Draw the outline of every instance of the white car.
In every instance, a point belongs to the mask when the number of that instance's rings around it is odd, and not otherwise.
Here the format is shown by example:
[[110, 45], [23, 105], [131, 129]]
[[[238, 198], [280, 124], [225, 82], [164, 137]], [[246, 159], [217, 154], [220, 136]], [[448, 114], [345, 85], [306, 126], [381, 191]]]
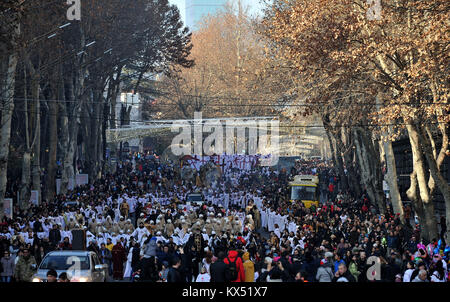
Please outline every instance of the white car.
[[108, 273], [108, 266], [101, 263], [96, 253], [88, 251], [74, 251], [67, 250], [63, 251], [54, 251], [47, 254], [42, 261], [38, 268], [37, 272], [33, 277], [33, 282], [47, 282], [47, 272], [52, 269], [56, 271], [59, 277], [61, 273], [66, 272], [70, 281], [73, 282], [106, 282]]

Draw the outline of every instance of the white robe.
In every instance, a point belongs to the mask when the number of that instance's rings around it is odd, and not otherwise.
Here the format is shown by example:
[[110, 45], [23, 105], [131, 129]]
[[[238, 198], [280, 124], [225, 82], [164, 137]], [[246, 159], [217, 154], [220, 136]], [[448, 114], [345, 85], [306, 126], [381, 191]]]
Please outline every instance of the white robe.
[[274, 226], [275, 212], [269, 211], [268, 216], [268, 228], [269, 232], [272, 232], [274, 230]]
[[132, 247], [134, 248], [131, 248], [128, 254], [127, 259], [126, 265], [123, 278], [131, 278], [132, 269], [131, 265], [132, 259], [132, 255], [133, 249], [136, 247]]

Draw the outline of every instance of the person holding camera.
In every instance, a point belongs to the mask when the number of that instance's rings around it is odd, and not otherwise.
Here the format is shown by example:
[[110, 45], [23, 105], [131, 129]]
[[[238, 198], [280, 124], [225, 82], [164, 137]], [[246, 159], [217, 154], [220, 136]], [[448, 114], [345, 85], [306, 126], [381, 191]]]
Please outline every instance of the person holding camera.
[[340, 265], [339, 263], [338, 269], [335, 274], [334, 278], [333, 278], [332, 282], [356, 282], [356, 280], [354, 277], [347, 268], [346, 264], [345, 263], [341, 263]]

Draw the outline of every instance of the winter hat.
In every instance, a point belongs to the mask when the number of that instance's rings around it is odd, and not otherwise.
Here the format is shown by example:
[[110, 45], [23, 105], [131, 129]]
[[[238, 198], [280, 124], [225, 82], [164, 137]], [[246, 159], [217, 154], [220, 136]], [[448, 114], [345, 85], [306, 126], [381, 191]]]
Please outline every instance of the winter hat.
[[333, 258], [333, 253], [330, 252], [326, 252], [325, 254], [325, 258]]

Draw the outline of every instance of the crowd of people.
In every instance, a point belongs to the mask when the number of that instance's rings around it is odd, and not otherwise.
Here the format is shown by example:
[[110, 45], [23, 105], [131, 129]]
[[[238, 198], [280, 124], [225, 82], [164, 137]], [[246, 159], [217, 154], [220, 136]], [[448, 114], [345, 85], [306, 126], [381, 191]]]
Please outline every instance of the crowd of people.
[[[32, 205], [26, 210], [15, 209], [13, 219], [4, 219], [0, 226], [1, 282], [31, 281], [36, 268], [51, 250], [72, 250], [72, 230], [82, 229], [86, 231], [87, 250], [95, 252], [103, 264], [108, 264], [110, 279], [138, 282], [362, 282], [375, 281], [398, 282], [448, 282], [449, 246], [437, 235], [430, 243], [421, 240], [419, 230], [414, 224], [404, 223], [390, 212], [380, 215], [365, 196], [355, 197], [339, 191], [339, 179], [330, 162], [318, 160], [311, 161], [301, 160], [289, 171], [260, 166], [254, 158], [246, 163], [245, 168], [233, 167], [234, 156], [222, 156], [221, 177], [213, 187], [207, 187], [200, 182], [183, 180], [177, 168], [178, 163], [162, 162], [156, 155], [138, 153], [118, 163], [116, 171], [88, 185], [79, 187], [50, 201], [43, 200], [39, 206]], [[288, 181], [296, 174], [318, 174], [322, 185], [329, 193], [319, 207], [306, 208], [302, 202], [290, 200]], [[56, 270], [50, 270], [47, 275], [48, 281], [70, 282], [66, 273], [57, 277]], [[203, 203], [187, 203], [188, 195], [201, 192]], [[195, 169], [200, 169], [201, 165], [195, 164]]]

